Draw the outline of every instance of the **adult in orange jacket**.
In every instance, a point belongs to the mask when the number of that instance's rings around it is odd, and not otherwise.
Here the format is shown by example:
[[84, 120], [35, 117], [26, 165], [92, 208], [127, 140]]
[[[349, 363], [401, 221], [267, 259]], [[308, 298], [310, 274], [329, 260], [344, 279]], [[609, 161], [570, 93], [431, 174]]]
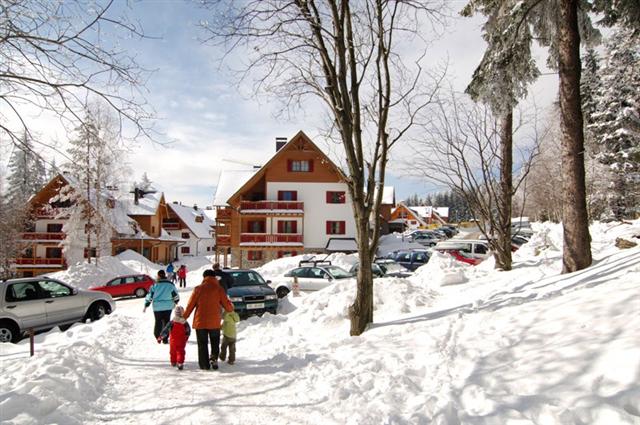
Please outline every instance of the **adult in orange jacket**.
[[[200, 369], [210, 370], [210, 368], [218, 369], [217, 359], [219, 355], [220, 343], [221, 313], [222, 307], [227, 312], [233, 311], [233, 305], [228, 298], [224, 290], [220, 285], [212, 270], [206, 270], [203, 274], [203, 282], [195, 288], [189, 300], [186, 308], [184, 314], [185, 319], [188, 319], [191, 313], [195, 310], [194, 318], [192, 327], [196, 330], [196, 334], [198, 347], [198, 359]], [[209, 357], [208, 342], [211, 344], [211, 357]]]

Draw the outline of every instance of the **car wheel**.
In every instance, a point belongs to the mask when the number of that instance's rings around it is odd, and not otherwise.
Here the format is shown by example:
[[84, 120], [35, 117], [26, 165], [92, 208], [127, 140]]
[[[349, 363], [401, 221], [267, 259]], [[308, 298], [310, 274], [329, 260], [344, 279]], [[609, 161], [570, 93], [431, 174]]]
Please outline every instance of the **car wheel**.
[[137, 298], [141, 298], [145, 296], [146, 294], [146, 290], [143, 288], [137, 288], [134, 293], [134, 294]]
[[16, 343], [20, 340], [21, 334], [20, 336], [19, 330], [17, 326], [11, 322], [7, 321], [2, 321], [0, 324], [0, 343], [8, 343], [6, 342]]
[[97, 303], [92, 305], [89, 311], [89, 317], [91, 321], [95, 321], [99, 320], [104, 317], [107, 313], [107, 308], [104, 303], [100, 302]]
[[289, 292], [290, 292], [288, 288], [284, 287], [279, 287], [278, 289], [277, 287], [276, 293], [278, 298], [282, 298], [286, 297]]

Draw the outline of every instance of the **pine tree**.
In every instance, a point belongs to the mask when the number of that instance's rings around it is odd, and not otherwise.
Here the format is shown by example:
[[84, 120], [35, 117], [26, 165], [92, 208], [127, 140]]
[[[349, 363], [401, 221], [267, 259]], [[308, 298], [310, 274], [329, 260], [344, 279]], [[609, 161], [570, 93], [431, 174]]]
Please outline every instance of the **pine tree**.
[[7, 192], [7, 196], [10, 202], [20, 204], [25, 204], [28, 199], [42, 188], [46, 182], [46, 171], [43, 160], [33, 149], [32, 142], [25, 132], [20, 142], [15, 149], [8, 164], [9, 174], [7, 181], [8, 185]]
[[606, 44], [605, 62], [589, 88], [595, 92], [593, 104], [589, 113], [588, 128], [593, 137], [598, 161], [608, 166], [612, 173], [613, 179], [609, 201], [611, 216], [616, 219], [633, 218], [639, 211], [640, 193], [640, 129], [640, 37], [623, 28], [617, 28]]

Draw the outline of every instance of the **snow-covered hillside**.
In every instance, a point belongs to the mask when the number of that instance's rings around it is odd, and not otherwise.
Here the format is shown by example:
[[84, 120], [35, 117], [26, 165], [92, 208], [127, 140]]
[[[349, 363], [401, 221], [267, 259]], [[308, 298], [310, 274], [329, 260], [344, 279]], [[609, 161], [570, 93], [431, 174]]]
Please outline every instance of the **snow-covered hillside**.
[[[640, 424], [640, 247], [623, 250], [614, 247], [617, 236], [640, 241], [640, 220], [631, 225], [597, 224], [592, 227], [594, 265], [583, 271], [561, 276], [561, 229], [558, 225], [534, 224], [535, 237], [515, 254], [514, 271], [497, 272], [490, 261], [473, 268], [436, 255], [410, 279], [380, 279], [375, 282], [375, 322], [363, 336], [349, 337], [347, 311], [355, 293], [353, 281], [339, 282], [321, 291], [283, 300], [277, 314], [240, 322], [237, 364], [212, 372], [198, 371], [195, 335], [188, 343], [185, 371], [177, 371], [168, 365], [168, 347], [154, 343], [152, 314], [142, 314], [142, 300], [118, 300], [116, 313], [93, 324], [77, 324], [65, 333], [54, 331], [36, 337], [36, 357], [28, 358], [28, 342], [0, 345], [0, 422], [8, 424], [177, 423], [261, 424], [266, 423], [313, 424], [540, 424]], [[260, 268], [265, 277], [279, 276], [300, 259], [282, 259]], [[188, 274], [188, 290], [181, 293], [183, 305], [191, 289], [200, 279], [205, 264]], [[334, 255], [333, 262], [347, 265], [357, 260], [354, 256]], [[70, 280], [81, 273], [68, 272]]]

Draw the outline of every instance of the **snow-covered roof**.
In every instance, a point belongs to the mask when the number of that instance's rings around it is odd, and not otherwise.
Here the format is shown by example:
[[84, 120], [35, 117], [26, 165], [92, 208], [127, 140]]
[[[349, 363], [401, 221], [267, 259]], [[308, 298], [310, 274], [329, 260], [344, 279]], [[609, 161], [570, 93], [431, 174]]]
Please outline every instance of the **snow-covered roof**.
[[354, 238], [330, 238], [327, 244], [325, 249], [330, 252], [351, 252], [358, 251], [358, 247]]
[[152, 193], [146, 193], [143, 197], [138, 199], [138, 204], [135, 203], [134, 195], [130, 194], [123, 199], [122, 200], [125, 204], [127, 208], [127, 214], [132, 215], [155, 215], [160, 203], [163, 193], [159, 191]]
[[213, 206], [226, 206], [228, 199], [238, 191], [259, 169], [252, 169], [250, 170], [223, 170], [220, 174], [214, 197]]
[[[382, 199], [381, 203], [383, 204], [390, 205], [395, 205], [395, 190], [394, 186], [384, 186], [383, 189]], [[377, 186], [374, 192], [374, 197], [376, 193], [377, 195]]]
[[434, 207], [434, 211], [441, 217], [449, 217], [449, 207]]
[[432, 217], [433, 213], [437, 213], [441, 217], [449, 217], [449, 207], [444, 207], [422, 206], [409, 206], [406, 208], [410, 208], [412, 210], [422, 218], [428, 218]]
[[[212, 238], [211, 231], [215, 223], [215, 222], [206, 215], [204, 210], [175, 203], [169, 203], [168, 205], [180, 219], [191, 231], [198, 239], [208, 239]], [[201, 222], [196, 221], [196, 217], [203, 217]]]

